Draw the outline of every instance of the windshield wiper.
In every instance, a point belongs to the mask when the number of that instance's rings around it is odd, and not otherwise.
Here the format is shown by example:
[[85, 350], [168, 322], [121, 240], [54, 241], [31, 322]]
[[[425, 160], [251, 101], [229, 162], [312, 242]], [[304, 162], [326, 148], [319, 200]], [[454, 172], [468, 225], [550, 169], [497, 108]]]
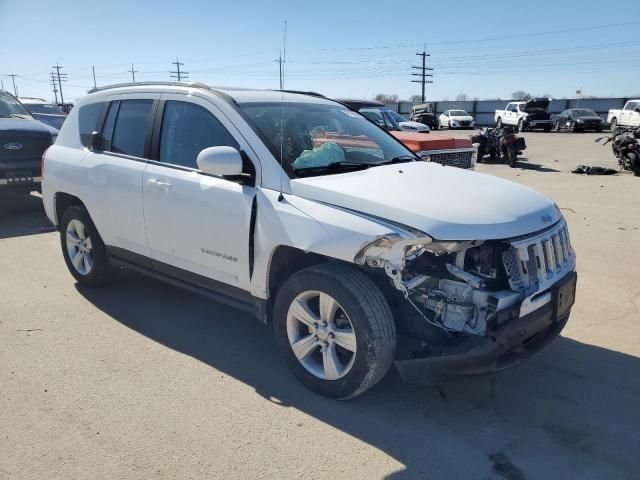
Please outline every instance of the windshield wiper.
[[337, 162], [333, 162], [323, 165], [311, 166], [307, 167], [295, 168], [293, 169], [297, 172], [302, 172], [306, 171], [323, 170], [338, 169], [341, 167], [361, 167], [368, 168], [379, 164], [373, 163], [350, 161], [339, 161]]
[[411, 162], [416, 160], [416, 157], [407, 154], [407, 155], [396, 156], [389, 160], [378, 164], [376, 165], [385, 165], [399, 163], [404, 163]]

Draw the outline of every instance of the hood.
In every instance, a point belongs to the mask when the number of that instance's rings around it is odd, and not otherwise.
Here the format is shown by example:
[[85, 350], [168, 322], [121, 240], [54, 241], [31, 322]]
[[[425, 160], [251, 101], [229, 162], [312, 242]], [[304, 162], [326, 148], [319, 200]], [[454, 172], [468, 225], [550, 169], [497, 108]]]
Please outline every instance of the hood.
[[472, 143], [470, 139], [461, 139], [450, 137], [416, 132], [398, 131], [392, 131], [391, 134], [412, 151], [415, 152], [426, 150], [436, 150], [462, 148], [472, 148]]
[[526, 112], [532, 110], [547, 110], [550, 104], [551, 100], [547, 98], [533, 98], [525, 103], [524, 111]]
[[448, 118], [460, 121], [472, 121], [474, 120], [472, 116], [471, 115], [468, 115], [464, 116], [451, 116]]
[[403, 121], [397, 123], [402, 127], [407, 127], [420, 131], [426, 131], [428, 132], [430, 130], [428, 126], [422, 123], [413, 121]]
[[23, 133], [27, 132], [34, 133], [49, 133], [52, 135], [58, 135], [58, 130], [34, 119], [3, 118], [0, 118], [0, 132], [18, 132]]
[[577, 120], [581, 120], [594, 121], [594, 120], [599, 121], [603, 121], [603, 119], [598, 115], [586, 115], [588, 116], [573, 117]]
[[291, 180], [292, 193], [300, 197], [349, 209], [367, 216], [377, 217], [418, 229], [439, 240], [483, 240], [508, 238], [529, 234], [547, 227], [562, 217], [552, 201], [543, 195], [527, 187], [497, 177], [429, 162], [413, 162], [409, 163], [381, 166], [355, 172]]

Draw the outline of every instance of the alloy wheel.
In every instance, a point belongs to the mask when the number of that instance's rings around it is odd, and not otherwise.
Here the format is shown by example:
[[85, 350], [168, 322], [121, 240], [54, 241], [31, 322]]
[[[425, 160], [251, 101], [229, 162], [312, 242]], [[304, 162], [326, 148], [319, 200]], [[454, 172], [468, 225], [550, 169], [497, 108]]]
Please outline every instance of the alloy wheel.
[[341, 305], [331, 296], [326, 293], [318, 291], [305, 291], [298, 295], [289, 306], [286, 323], [288, 340], [293, 353], [303, 367], [314, 376], [326, 380], [337, 380], [347, 375], [353, 366], [357, 350], [356, 334], [352, 323]]
[[73, 219], [68, 224], [66, 230], [66, 241], [67, 253], [70, 260], [76, 271], [82, 275], [88, 275], [91, 271], [93, 267], [93, 248], [91, 239], [83, 223], [77, 219]]

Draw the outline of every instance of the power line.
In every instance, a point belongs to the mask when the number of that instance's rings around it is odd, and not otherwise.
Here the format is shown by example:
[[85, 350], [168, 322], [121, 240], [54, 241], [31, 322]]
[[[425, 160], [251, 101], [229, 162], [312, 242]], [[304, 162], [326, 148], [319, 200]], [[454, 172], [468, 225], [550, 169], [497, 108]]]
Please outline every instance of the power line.
[[185, 72], [180, 70], [180, 67], [184, 65], [184, 63], [179, 62], [178, 58], [176, 56], [176, 61], [171, 63], [176, 66], [176, 70], [174, 71], [170, 71], [170, 78], [175, 79], [179, 80], [177, 81], [181, 81], [184, 79], [188, 79], [188, 76], [189, 72]]
[[421, 83], [421, 101], [424, 102], [425, 100], [425, 85], [428, 83], [433, 83], [433, 81], [429, 79], [434, 76], [432, 74], [428, 74], [427, 71], [431, 71], [434, 69], [426, 67], [426, 57], [431, 56], [426, 53], [426, 45], [421, 53], [415, 53], [422, 58], [422, 66], [412, 66], [413, 69], [419, 69], [421, 73], [412, 73], [412, 76], [418, 76], [421, 78], [418, 80], [411, 80], [412, 83]]

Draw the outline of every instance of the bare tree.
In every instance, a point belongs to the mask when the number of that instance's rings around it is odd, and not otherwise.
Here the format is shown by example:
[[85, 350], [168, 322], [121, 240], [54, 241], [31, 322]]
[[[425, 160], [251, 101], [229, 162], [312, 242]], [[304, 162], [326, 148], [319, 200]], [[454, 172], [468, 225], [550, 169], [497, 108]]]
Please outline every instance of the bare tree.
[[411, 95], [409, 98], [409, 102], [414, 103], [419, 103], [423, 100], [422, 99], [421, 95]]
[[466, 101], [470, 100], [470, 96], [465, 93], [462, 92], [456, 96], [455, 100], [458, 101]]
[[529, 93], [521, 90], [519, 90], [512, 93], [512, 99], [520, 101], [526, 101], [530, 100], [533, 96]]
[[389, 95], [390, 94], [379, 93], [373, 98], [376, 100], [385, 103], [395, 103], [397, 102], [399, 98], [397, 94], [393, 94]]

